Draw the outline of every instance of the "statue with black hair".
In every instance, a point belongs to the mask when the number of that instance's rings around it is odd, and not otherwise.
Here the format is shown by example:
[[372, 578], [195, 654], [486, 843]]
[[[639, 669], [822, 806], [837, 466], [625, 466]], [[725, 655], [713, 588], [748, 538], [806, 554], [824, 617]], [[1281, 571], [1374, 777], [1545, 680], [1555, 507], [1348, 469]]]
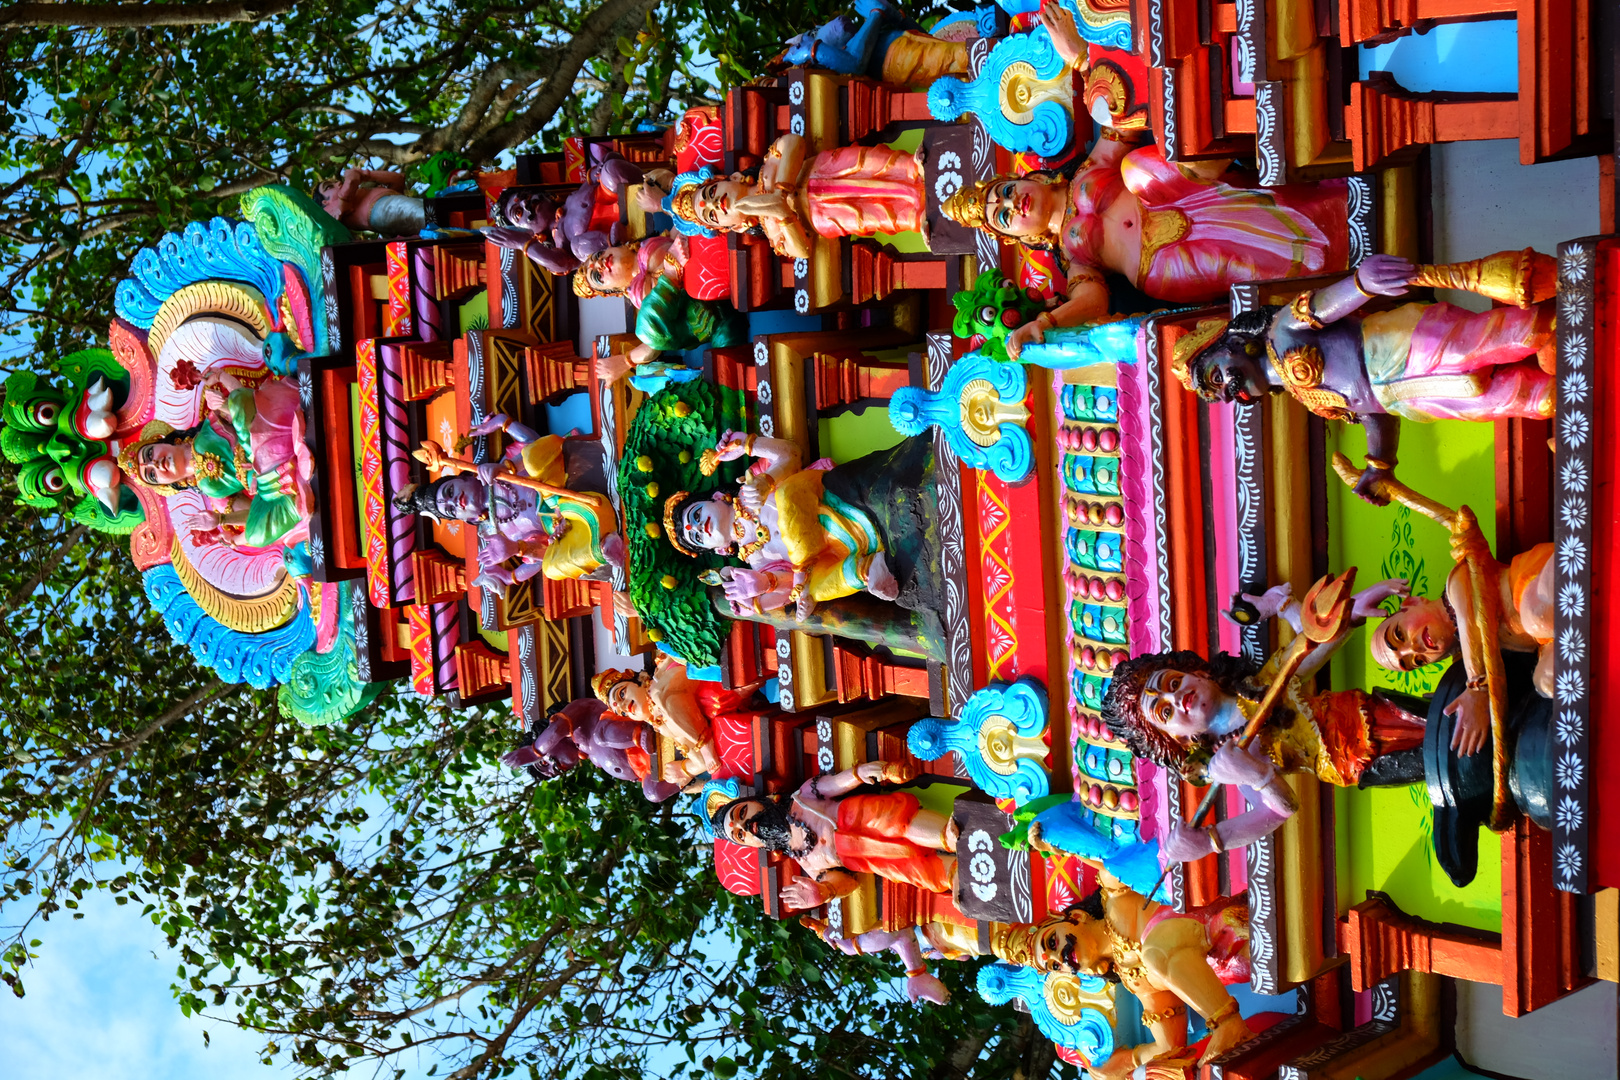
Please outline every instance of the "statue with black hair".
[[856, 873], [867, 872], [930, 892], [951, 894], [955, 890], [957, 826], [954, 820], [922, 806], [916, 795], [904, 790], [861, 792], [863, 785], [904, 784], [913, 778], [913, 769], [904, 765], [874, 760], [835, 774], [814, 776], [789, 797], [748, 796], [723, 804], [711, 814], [716, 835], [739, 845], [782, 853], [794, 860], [804, 875], [793, 878], [780, 891], [785, 906], [806, 911], [857, 889]]
[[[1273, 831], [1298, 809], [1282, 773], [1305, 771], [1338, 786], [1401, 784], [1422, 780], [1421, 751], [1425, 721], [1395, 697], [1355, 689], [1315, 692], [1311, 678], [1349, 635], [1349, 627], [1382, 610], [1377, 605], [1404, 590], [1405, 582], [1392, 578], [1355, 594], [1351, 621], [1340, 636], [1314, 645], [1290, 677], [1279, 701], [1246, 749], [1240, 737], [1279, 670], [1281, 652], [1262, 667], [1220, 651], [1209, 660], [1189, 650], [1139, 655], [1115, 667], [1100, 710], [1112, 733], [1135, 753], [1200, 786], [1212, 782], [1238, 785], [1253, 808], [1224, 821], [1197, 829], [1176, 822], [1160, 844], [1167, 862], [1185, 861], [1247, 845]], [[1257, 597], [1265, 617], [1279, 614], [1298, 625], [1299, 612], [1284, 586]]]
[[495, 224], [483, 232], [486, 239], [502, 248], [517, 251], [556, 276], [574, 272], [589, 255], [626, 240], [621, 227], [618, 196], [624, 189], [643, 180], [643, 170], [614, 149], [601, 144], [590, 145], [591, 166], [584, 183], [560, 201], [550, 192], [537, 188], [509, 187], [497, 198], [494, 207]]
[[1125, 1078], [1137, 1067], [1187, 1046], [1189, 1007], [1202, 1017], [1212, 1034], [1199, 1063], [1210, 1061], [1252, 1036], [1227, 986], [1246, 982], [1250, 979], [1249, 912], [1244, 897], [1222, 899], [1182, 914], [1131, 889], [1105, 870], [1098, 872], [1099, 888], [1076, 904], [1036, 925], [992, 930], [992, 950], [1005, 961], [1033, 967], [1048, 974], [1063, 973], [1101, 977], [1130, 991], [1142, 1002], [1142, 1023], [1153, 1036], [1154, 1042], [1118, 1049], [1111, 1057], [1090, 1067], [1091, 1075], [1101, 1078]]

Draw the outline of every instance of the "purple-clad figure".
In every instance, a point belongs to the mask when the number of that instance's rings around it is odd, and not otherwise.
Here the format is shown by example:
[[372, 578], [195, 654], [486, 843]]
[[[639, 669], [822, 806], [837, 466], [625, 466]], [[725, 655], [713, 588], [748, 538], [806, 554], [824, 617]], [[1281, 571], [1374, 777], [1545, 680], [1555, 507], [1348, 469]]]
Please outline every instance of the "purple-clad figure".
[[553, 274], [568, 274], [578, 268], [587, 256], [625, 240], [617, 223], [609, 229], [591, 228], [599, 189], [617, 196], [626, 186], [643, 181], [643, 171], [618, 152], [600, 143], [589, 147], [592, 164], [585, 182], [560, 203], [549, 193], [510, 187], [495, 201], [494, 218], [505, 223], [485, 230], [486, 239], [503, 248], [522, 251], [527, 257]]
[[648, 801], [660, 802], [679, 792], [682, 786], [661, 780], [656, 771], [657, 753], [656, 735], [648, 725], [609, 712], [606, 705], [595, 697], [578, 699], [559, 708], [531, 742], [503, 756], [502, 763], [510, 767], [525, 768], [537, 779], [549, 779], [587, 760], [618, 780], [639, 782]]

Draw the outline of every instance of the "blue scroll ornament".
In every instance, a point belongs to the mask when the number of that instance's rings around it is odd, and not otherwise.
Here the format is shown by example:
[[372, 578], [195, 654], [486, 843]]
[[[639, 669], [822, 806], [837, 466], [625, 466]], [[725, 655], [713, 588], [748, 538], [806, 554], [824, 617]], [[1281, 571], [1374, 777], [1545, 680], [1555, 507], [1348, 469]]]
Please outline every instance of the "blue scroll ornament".
[[991, 49], [977, 77], [970, 81], [948, 76], [937, 79], [928, 89], [928, 109], [937, 120], [954, 122], [967, 113], [977, 117], [994, 143], [1016, 152], [1033, 152], [1048, 158], [1061, 157], [1073, 140], [1074, 123], [1073, 112], [1074, 91], [1067, 64], [1057, 52], [1046, 29], [1039, 26], [1028, 33], [1008, 37]]
[[1133, 51], [1132, 26], [1128, 9], [1117, 9], [1104, 12], [1093, 11], [1081, 0], [1058, 0], [1056, 1], [1074, 17], [1076, 29], [1083, 40], [1091, 44], [1128, 52]]
[[308, 726], [325, 726], [345, 719], [373, 701], [389, 685], [385, 683], [365, 683], [359, 679], [354, 626], [354, 604], [365, 602], [362, 582], [341, 582], [337, 587], [339, 604], [338, 633], [328, 650], [323, 653], [310, 649], [295, 658], [278, 692], [278, 706], [283, 713]]
[[992, 471], [1002, 481], [1013, 484], [1026, 478], [1034, 466], [1033, 444], [1023, 425], [1030, 415], [1024, 404], [1027, 382], [1020, 364], [999, 362], [976, 350], [959, 358], [946, 374], [941, 390], [934, 392], [907, 386], [896, 391], [888, 407], [891, 425], [904, 436], [920, 435], [929, 425], [941, 427], [953, 452], [969, 467]]
[[210, 280], [238, 281], [259, 291], [273, 307], [283, 291], [281, 263], [265, 251], [252, 224], [234, 223], [217, 217], [206, 223], [192, 222], [180, 233], [168, 233], [153, 246], [139, 250], [132, 261], [130, 275], [115, 288], [115, 310], [121, 319], [140, 329], [149, 329], [163, 302], [184, 286]]
[[1024, 1001], [1038, 1029], [1060, 1047], [1076, 1051], [1092, 1062], [1103, 1062], [1115, 1051], [1115, 1038], [1108, 1016], [1102, 1010], [1079, 1004], [1080, 995], [1105, 995], [1108, 985], [1101, 977], [1063, 974], [1046, 975], [1032, 968], [994, 962], [980, 969], [976, 980], [980, 996], [993, 1005], [1005, 1004], [1016, 998]]
[[718, 835], [711, 816], [712, 811], [742, 795], [739, 781], [734, 778], [723, 780], [711, 780], [707, 782], [693, 801], [692, 809], [699, 822], [705, 837], [710, 840], [718, 839]]
[[186, 591], [173, 565], [165, 564], [148, 569], [142, 578], [151, 607], [160, 614], [174, 642], [188, 647], [199, 664], [214, 671], [226, 683], [244, 682], [261, 690], [287, 681], [295, 661], [315, 645], [316, 629], [305, 604], [286, 623], [267, 632], [253, 633], [232, 630], [206, 614]]
[[919, 759], [933, 761], [954, 750], [979, 788], [997, 798], [1009, 798], [1020, 804], [1049, 794], [1049, 776], [1040, 763], [1046, 756], [1046, 746], [1040, 741], [1048, 726], [1048, 698], [1042, 684], [1027, 676], [1009, 684], [995, 683], [974, 693], [962, 707], [960, 720], [925, 718], [912, 725], [907, 734], [908, 750]]

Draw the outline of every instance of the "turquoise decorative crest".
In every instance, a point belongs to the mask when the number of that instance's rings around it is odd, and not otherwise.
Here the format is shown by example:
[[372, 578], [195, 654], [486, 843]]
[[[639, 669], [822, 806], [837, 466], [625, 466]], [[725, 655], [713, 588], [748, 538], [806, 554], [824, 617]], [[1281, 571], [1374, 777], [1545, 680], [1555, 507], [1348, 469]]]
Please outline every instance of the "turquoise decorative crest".
[[981, 996], [989, 1003], [999, 1005], [1021, 998], [1039, 1030], [1060, 1047], [1077, 1051], [1089, 1061], [1102, 1062], [1113, 1053], [1115, 1046], [1114, 1034], [1108, 1016], [1100, 1009], [1079, 1004], [1075, 999], [1081, 994], [1099, 999], [1107, 997], [1108, 985], [1101, 977], [1056, 974], [1048, 976], [1032, 968], [995, 963], [984, 967], [978, 972], [977, 987]]
[[946, 76], [938, 79], [928, 89], [929, 110], [937, 120], [952, 122], [969, 113], [978, 118], [994, 142], [1014, 152], [1029, 151], [1051, 158], [1060, 157], [1072, 142], [1074, 92], [1068, 66], [1056, 50], [1045, 27], [1037, 27], [1030, 32], [1005, 38], [990, 51], [977, 77], [971, 81]]
[[956, 752], [977, 787], [998, 798], [1010, 798], [1019, 804], [1048, 795], [1051, 782], [1042, 763], [1049, 752], [1042, 738], [1048, 727], [1048, 696], [1042, 685], [1031, 677], [1022, 677], [1012, 684], [995, 683], [976, 692], [965, 702], [959, 720], [926, 718], [915, 723], [907, 733], [908, 750], [922, 760], [936, 760], [948, 752]]
[[891, 424], [904, 436], [920, 435], [929, 425], [941, 427], [952, 449], [971, 468], [989, 470], [1006, 483], [1015, 483], [1026, 478], [1033, 468], [1033, 444], [1024, 426], [1030, 416], [1024, 401], [1027, 390], [1026, 374], [1020, 364], [999, 362], [975, 350], [958, 359], [946, 374], [941, 390], [934, 392], [907, 386], [896, 391], [888, 407]]
[[694, 801], [693, 810], [699, 821], [706, 838], [712, 841], [718, 837], [711, 815], [712, 811], [741, 796], [740, 782], [734, 778], [724, 780], [711, 780], [706, 783]]

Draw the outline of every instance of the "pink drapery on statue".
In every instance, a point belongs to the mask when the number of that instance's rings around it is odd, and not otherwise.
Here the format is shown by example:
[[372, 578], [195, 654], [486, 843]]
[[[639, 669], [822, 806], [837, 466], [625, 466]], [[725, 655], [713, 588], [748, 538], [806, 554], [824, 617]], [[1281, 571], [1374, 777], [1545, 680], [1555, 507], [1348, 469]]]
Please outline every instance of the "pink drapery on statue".
[[1388, 412], [1417, 421], [1444, 419], [1482, 421], [1514, 416], [1544, 419], [1552, 415], [1556, 396], [1555, 367], [1556, 338], [1553, 303], [1547, 300], [1527, 308], [1497, 307], [1478, 313], [1446, 303], [1408, 305], [1369, 316], [1362, 323], [1365, 364], [1374, 393]]
[[1246, 189], [1221, 182], [1189, 178], [1165, 160], [1157, 146], [1135, 150], [1120, 162], [1125, 187], [1138, 197], [1144, 210], [1142, 259], [1138, 287], [1156, 298], [1172, 302], [1195, 302], [1222, 297], [1232, 284], [1346, 269], [1348, 261], [1347, 187], [1342, 179], [1261, 189]]
[[1141, 206], [1141, 255], [1136, 285], [1151, 297], [1171, 303], [1202, 303], [1224, 298], [1233, 284], [1347, 269], [1349, 244], [1346, 182], [1335, 180], [1262, 189], [1237, 186], [1229, 182], [1189, 177], [1165, 160], [1158, 146], [1150, 145], [1129, 152], [1115, 166], [1097, 162], [1079, 173], [1071, 187], [1072, 211], [1062, 237], [1062, 252], [1069, 265], [1102, 270], [1103, 213], [1126, 190], [1135, 195]]
[[922, 169], [913, 155], [886, 147], [847, 146], [821, 153], [814, 158], [803, 188], [813, 230], [823, 237], [856, 236], [923, 230], [925, 204]]

